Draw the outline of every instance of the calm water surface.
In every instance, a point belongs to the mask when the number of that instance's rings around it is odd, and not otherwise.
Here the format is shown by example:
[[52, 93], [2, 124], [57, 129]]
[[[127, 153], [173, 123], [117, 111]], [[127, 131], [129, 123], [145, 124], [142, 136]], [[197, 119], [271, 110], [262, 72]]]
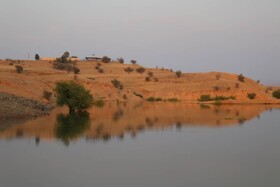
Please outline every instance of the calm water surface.
[[161, 103], [157, 104], [139, 103], [137, 104], [107, 104], [101, 109], [91, 109], [88, 113], [68, 115], [63, 108], [54, 110], [51, 115], [43, 118], [29, 121], [0, 130], [0, 186], [7, 187], [19, 186], [24, 187], [36, 186], [51, 187], [103, 186], [132, 187], [182, 186], [199, 187], [249, 187], [280, 186], [280, 110], [266, 106], [211, 106], [189, 105], [181, 103]]

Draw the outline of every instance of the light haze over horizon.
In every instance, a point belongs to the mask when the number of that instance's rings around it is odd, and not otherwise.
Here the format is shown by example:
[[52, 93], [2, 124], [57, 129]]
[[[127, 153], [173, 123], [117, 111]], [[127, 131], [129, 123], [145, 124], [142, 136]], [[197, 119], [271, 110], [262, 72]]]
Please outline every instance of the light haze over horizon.
[[29, 53], [32, 60], [37, 52], [41, 57], [60, 56], [65, 51], [69, 51], [73, 55], [83, 58], [94, 54], [98, 56], [106, 55], [113, 58], [123, 57], [127, 63], [132, 59], [136, 59], [139, 64], [148, 67], [160, 67], [187, 72], [198, 72], [219, 71], [237, 73], [241, 73], [263, 83], [280, 84], [279, 72], [280, 68], [280, 0], [160, 0], [144, 0], [140, 1], [122, 0], [55, 0], [42, 1], [34, 0], [0, 0], [0, 22], [1, 28], [0, 43], [0, 59], [10, 58], [17, 59], [27, 59]]

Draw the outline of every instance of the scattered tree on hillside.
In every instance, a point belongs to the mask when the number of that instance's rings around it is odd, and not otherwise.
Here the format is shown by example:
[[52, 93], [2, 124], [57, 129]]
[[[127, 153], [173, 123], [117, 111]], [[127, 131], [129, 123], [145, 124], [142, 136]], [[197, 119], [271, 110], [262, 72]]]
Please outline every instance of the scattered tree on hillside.
[[15, 66], [17, 73], [22, 73], [23, 71], [23, 67], [18, 65]]
[[280, 89], [273, 91], [272, 96], [273, 94], [273, 97], [277, 98], [275, 99], [280, 99]]
[[238, 81], [243, 82], [245, 82], [245, 77], [241, 74], [239, 75], [238, 76]]
[[182, 73], [181, 71], [176, 71], [176, 75], [179, 79], [181, 77]]
[[153, 77], [153, 72], [149, 71], [148, 70], [148, 75], [149, 77]]
[[35, 60], [38, 60], [36, 61], [40, 60], [40, 58], [39, 54], [35, 54]]
[[92, 105], [93, 101], [93, 97], [90, 93], [90, 91], [85, 89], [82, 85], [77, 83], [73, 81], [60, 81], [62, 82], [57, 82], [56, 85], [55, 89], [57, 97], [57, 105], [60, 106], [67, 105], [69, 108], [69, 112], [81, 111], [86, 109]]
[[128, 68], [124, 68], [124, 71], [128, 73], [129, 74], [134, 71], [134, 69], [130, 67], [126, 67]]
[[106, 63], [110, 63], [111, 62], [111, 58], [107, 57], [108, 56], [103, 56], [101, 60], [102, 62]]
[[138, 62], [136, 60], [132, 60], [130, 61], [132, 64], [136, 64]]
[[145, 68], [141, 67], [140, 67], [136, 69], [136, 72], [141, 74], [145, 72]]
[[80, 69], [75, 66], [72, 68], [72, 71], [75, 73], [73, 74], [78, 74], [80, 71]]
[[121, 57], [117, 59], [118, 62], [122, 64], [124, 63], [124, 59]]
[[247, 97], [251, 100], [255, 99], [256, 95], [255, 93], [249, 93], [248, 92]]
[[222, 74], [218, 73], [214, 76], [216, 76], [216, 80], [219, 80], [221, 76], [221, 75]]
[[123, 86], [119, 80], [115, 79], [114, 78], [111, 82], [114, 86], [116, 88], [120, 90], [124, 89], [123, 88]]

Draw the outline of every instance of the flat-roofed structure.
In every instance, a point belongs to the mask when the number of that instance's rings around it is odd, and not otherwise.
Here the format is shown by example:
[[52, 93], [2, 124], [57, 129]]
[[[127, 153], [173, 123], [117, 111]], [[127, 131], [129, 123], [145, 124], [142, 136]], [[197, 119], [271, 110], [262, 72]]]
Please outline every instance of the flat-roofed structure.
[[84, 58], [88, 61], [101, 61], [103, 59], [100, 57], [86, 57]]

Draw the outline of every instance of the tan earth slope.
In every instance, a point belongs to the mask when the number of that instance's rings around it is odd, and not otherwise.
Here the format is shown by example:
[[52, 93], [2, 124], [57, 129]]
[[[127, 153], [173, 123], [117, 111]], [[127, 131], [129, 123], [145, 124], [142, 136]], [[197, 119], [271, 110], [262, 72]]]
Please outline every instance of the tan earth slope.
[[[166, 69], [150, 68], [145, 68], [145, 72], [141, 74], [134, 71], [142, 66], [130, 64], [123, 64], [116, 62], [106, 63], [81, 61], [75, 64], [80, 69], [80, 73], [75, 77], [74, 72], [68, 73], [69, 72], [54, 69], [52, 63], [47, 61], [7, 61], [2, 60], [0, 63], [0, 92], [4, 92], [35, 99], [40, 101], [49, 102], [42, 97], [44, 90], [52, 92], [57, 81], [66, 80], [75, 80], [82, 84], [89, 89], [95, 98], [101, 98], [107, 100], [141, 100], [141, 95], [145, 99], [149, 97], [159, 97], [166, 100], [175, 98], [181, 101], [197, 102], [201, 95], [210, 95], [211, 97], [220, 96], [228, 97], [232, 96], [236, 97], [236, 100], [228, 100], [224, 102], [231, 103], [280, 103], [280, 101], [272, 97], [273, 88], [269, 88], [249, 78], [245, 77], [245, 82], [238, 81], [238, 75], [218, 72], [200, 73], [182, 73], [181, 77], [177, 77], [175, 72]], [[111, 82], [114, 79], [119, 80], [123, 86], [122, 90], [116, 89]], [[253, 100], [248, 99], [247, 93], [255, 93], [257, 97]], [[15, 66], [21, 65], [24, 69], [22, 73], [17, 73]], [[134, 72], [128, 73], [123, 70], [128, 67], [133, 68]], [[100, 64], [100, 68], [105, 71], [101, 74], [96, 67], [98, 63]], [[148, 72], [152, 72], [153, 76], [148, 76]], [[150, 77], [148, 82], [146, 77]]]

